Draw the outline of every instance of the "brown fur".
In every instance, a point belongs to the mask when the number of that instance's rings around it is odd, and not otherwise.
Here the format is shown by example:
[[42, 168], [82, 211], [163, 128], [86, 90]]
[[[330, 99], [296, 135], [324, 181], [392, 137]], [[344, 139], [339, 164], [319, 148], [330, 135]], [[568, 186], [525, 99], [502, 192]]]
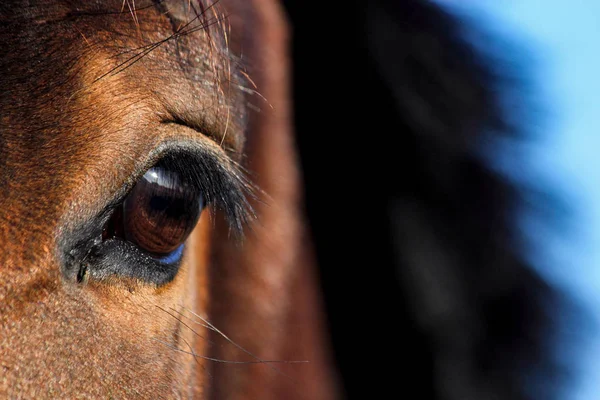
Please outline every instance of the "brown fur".
[[[170, 1], [159, 5], [137, 4], [138, 12], [121, 12], [121, 0], [106, 3], [101, 10], [91, 3], [54, 1], [29, 7], [17, 3], [2, 5], [2, 42], [0, 118], [0, 185], [0, 242], [4, 244], [0, 262], [0, 398], [186, 398], [253, 399], [286, 398], [327, 399], [335, 397], [310, 252], [299, 213], [301, 201], [289, 119], [285, 23], [275, 1], [223, 2], [228, 12], [245, 23], [245, 56], [254, 61], [253, 77], [269, 104], [257, 97], [244, 100], [235, 77], [237, 65], [225, 53], [225, 22], [166, 42], [132, 65], [124, 64], [133, 50], [173, 35], [177, 19], [191, 13], [184, 2]], [[105, 199], [119, 189], [161, 143], [178, 140], [195, 141], [242, 161], [259, 187], [268, 194], [266, 201], [255, 203], [259, 219], [242, 245], [231, 239], [219, 217], [214, 223], [205, 212], [190, 240], [185, 261], [174, 282], [158, 288], [131, 279], [73, 282], [61, 274], [60, 239], [78, 223], [96, 212]], [[274, 365], [280, 372], [263, 363], [238, 365], [222, 364], [202, 357], [241, 361], [257, 361], [202, 325], [205, 317], [237, 343], [263, 360], [309, 360], [309, 364]], [[252, 116], [249, 130], [245, 128], [245, 100], [259, 105], [262, 111]], [[189, 127], [163, 122], [171, 114], [185, 121]], [[224, 9], [213, 8], [207, 18], [224, 16]], [[169, 17], [168, 4], [176, 6]]]

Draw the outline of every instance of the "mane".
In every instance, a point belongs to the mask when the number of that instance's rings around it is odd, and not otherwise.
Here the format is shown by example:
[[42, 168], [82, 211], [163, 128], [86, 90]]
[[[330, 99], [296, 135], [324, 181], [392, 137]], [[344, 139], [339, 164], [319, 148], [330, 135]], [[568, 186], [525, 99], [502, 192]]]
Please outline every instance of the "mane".
[[[559, 399], [567, 373], [557, 360], [557, 347], [562, 315], [568, 314], [572, 304], [566, 295], [548, 284], [526, 256], [528, 238], [521, 232], [517, 217], [537, 210], [524, 200], [540, 189], [513, 182], [496, 168], [490, 156], [507, 148], [499, 145], [528, 140], [526, 117], [534, 114], [525, 72], [517, 69], [500, 52], [519, 56], [518, 48], [490, 37], [430, 2], [375, 0], [360, 8], [347, 8], [353, 20], [322, 10], [318, 13], [329, 17], [316, 37], [317, 15], [307, 24], [294, 2], [285, 2], [294, 31], [295, 110], [297, 135], [306, 185], [307, 214], [315, 243], [335, 357], [347, 398], [357, 398], [366, 385], [372, 398], [391, 393], [418, 393], [418, 399]], [[513, 156], [511, 168], [516, 169], [523, 160]], [[554, 202], [559, 202], [551, 190], [542, 189]], [[544, 222], [552, 228], [553, 215]]]

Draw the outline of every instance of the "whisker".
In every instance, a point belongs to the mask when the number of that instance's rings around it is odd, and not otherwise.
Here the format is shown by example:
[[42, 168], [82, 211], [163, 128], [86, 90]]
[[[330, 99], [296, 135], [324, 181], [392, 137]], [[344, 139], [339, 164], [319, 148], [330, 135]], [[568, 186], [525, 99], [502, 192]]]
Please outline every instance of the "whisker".
[[184, 326], [188, 328], [195, 335], [209, 343], [213, 345], [217, 344], [213, 342], [201, 335], [195, 330], [188, 325], [179, 318], [171, 313], [160, 306], [159, 305], [155, 305], [157, 308], [164, 312], [178, 321]]
[[210, 361], [227, 364], [246, 365], [250, 364], [283, 363], [303, 363], [308, 361], [284, 361], [274, 360], [252, 361], [246, 361], [226, 360], [200, 355], [193, 351], [187, 351], [179, 348], [159, 339], [155, 338], [151, 338], [151, 339], [164, 345], [175, 351], [194, 356], [205, 360]]
[[[125, 4], [127, 0], [123, 0], [122, 7], [120, 11], [100, 11], [96, 12], [92, 11], [74, 11], [68, 14], [69, 16], [74, 17], [85, 16], [108, 15], [117, 15], [124, 14], [130, 12], [125, 10]], [[155, 4], [150, 4], [145, 6], [133, 9], [135, 12], [144, 10], [155, 7], [157, 5], [167, 0], [154, 0]]]
[[229, 123], [230, 119], [230, 113], [231, 113], [229, 108], [227, 108], [227, 116], [226, 123], [222, 137], [220, 145], [222, 147], [226, 137], [228, 130]]
[[231, 339], [207, 320], [183, 305], [181, 305], [182, 308], [201, 320], [204, 323], [199, 323], [184, 315], [175, 309], [174, 311], [195, 323], [200, 325], [207, 324], [211, 330], [221, 335], [224, 339], [237, 348], [257, 360], [250, 363], [256, 364], [260, 364], [262, 363], [266, 365], [275, 372], [287, 378], [296, 385], [298, 382], [290, 376], [274, 366], [269, 364], [292, 364], [309, 363], [309, 360], [264, 360], [243, 347]]
[[196, 353], [190, 343], [178, 332], [175, 332], [176, 336], [185, 343], [194, 358], [194, 360], [198, 366], [202, 368], [203, 371], [207, 373], [210, 378], [212, 378], [212, 376], [205, 366], [201, 364], [198, 360], [198, 358], [202, 358], [201, 356]]
[[[170, 309], [196, 324], [200, 325], [216, 332], [222, 335], [231, 343], [241, 350], [252, 356], [256, 361], [223, 360], [201, 355], [195, 353], [191, 345], [179, 333], [175, 333], [186, 343], [190, 351], [183, 350], [166, 342], [153, 338], [152, 339], [168, 346], [174, 350], [195, 356], [199, 358], [222, 363], [235, 364], [291, 364], [308, 363], [308, 360], [264, 360], [259, 358], [230, 339], [228, 338], [212, 324], [207, 321], [206, 324], [200, 323], [191, 319], [173, 308]], [[177, 320], [190, 330], [196, 335], [212, 345], [217, 345], [199, 334], [187, 324], [160, 306], [155, 304], [155, 306]], [[274, 369], [279, 373], [291, 379], [291, 378], [281, 371]], [[181, 307], [194, 314], [191, 310], [184, 306]]]
[[255, 82], [251, 79], [248, 73], [242, 70], [240, 70], [239, 73], [243, 75], [246, 79], [247, 80], [251, 83], [254, 88], [254, 89], [258, 89], [258, 87]]
[[[177, 31], [165, 38], [157, 42], [147, 46], [141, 46], [146, 49], [130, 57], [93, 81], [96, 82], [110, 75], [113, 76], [122, 72], [135, 64], [151, 52], [165, 43], [175, 38], [191, 34], [200, 30], [206, 30], [212, 26], [221, 22], [229, 17], [228, 15], [224, 15], [222, 18], [210, 19], [193, 27], [186, 30], [187, 27], [197, 20], [218, 3], [221, 0], [216, 0], [200, 14], [195, 17], [185, 24]], [[124, 54], [130, 51], [125, 51], [120, 54]]]

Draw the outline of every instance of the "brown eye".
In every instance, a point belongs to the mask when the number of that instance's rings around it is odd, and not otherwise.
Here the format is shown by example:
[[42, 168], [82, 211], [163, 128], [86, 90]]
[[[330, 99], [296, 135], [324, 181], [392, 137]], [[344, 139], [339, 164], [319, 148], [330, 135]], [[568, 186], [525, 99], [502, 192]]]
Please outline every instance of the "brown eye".
[[116, 191], [111, 199], [107, 199], [104, 207], [92, 218], [68, 235], [76, 239], [66, 243], [64, 272], [66, 277], [81, 283], [87, 278], [102, 281], [110, 276], [134, 278], [143, 282], [159, 286], [172, 281], [178, 273], [185, 250], [185, 243], [197, 223], [203, 208], [210, 204], [222, 213], [239, 235], [244, 224], [255, 217], [245, 196], [251, 188], [234, 163], [218, 152], [185, 144], [175, 145], [171, 148], [163, 148], [158, 161], [140, 177], [134, 185], [127, 185]]
[[154, 255], [164, 256], [178, 249], [183, 243], [196, 225], [204, 204], [204, 198], [198, 189], [184, 180], [179, 173], [159, 165], [148, 170], [136, 184], [127, 197], [122, 206], [122, 235], [124, 239], [133, 243], [142, 249]]

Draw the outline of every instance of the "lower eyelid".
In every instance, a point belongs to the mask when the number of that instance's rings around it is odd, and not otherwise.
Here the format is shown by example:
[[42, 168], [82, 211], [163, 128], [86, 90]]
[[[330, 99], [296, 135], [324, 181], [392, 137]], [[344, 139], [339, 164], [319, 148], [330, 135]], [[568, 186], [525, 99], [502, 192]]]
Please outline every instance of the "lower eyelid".
[[[98, 280], [102, 280], [110, 276], [129, 277], [139, 279], [148, 283], [159, 285], [166, 284], [174, 279], [179, 269], [183, 247], [179, 248], [168, 256], [160, 259], [145, 253], [140, 250], [133, 244], [118, 238], [114, 238], [105, 241], [94, 247], [87, 258], [85, 264], [90, 277]], [[169, 264], [166, 262], [168, 257]]]

